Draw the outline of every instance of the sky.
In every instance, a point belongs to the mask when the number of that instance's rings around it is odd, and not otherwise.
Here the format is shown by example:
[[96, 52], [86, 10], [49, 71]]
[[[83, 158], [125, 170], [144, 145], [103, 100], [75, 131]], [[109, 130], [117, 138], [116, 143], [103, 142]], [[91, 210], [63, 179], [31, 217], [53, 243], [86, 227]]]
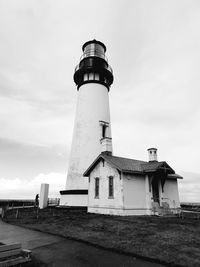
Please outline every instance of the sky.
[[0, 0], [0, 190], [0, 198], [24, 198], [33, 199], [40, 189], [40, 184], [46, 182], [50, 184], [50, 197], [59, 197], [59, 190], [63, 190], [65, 186], [75, 113], [77, 92], [73, 79], [74, 70], [82, 54], [82, 46], [85, 42], [94, 38], [103, 42], [107, 48], [107, 56], [114, 73], [114, 81], [109, 94], [114, 155], [148, 161], [147, 149], [155, 146], [158, 150], [158, 160], [167, 162], [176, 172], [185, 178], [179, 181], [180, 201], [200, 202], [200, 99], [200, 15], [200, 1], [196, 0], [116, 0], [71, 0], [17, 0]]

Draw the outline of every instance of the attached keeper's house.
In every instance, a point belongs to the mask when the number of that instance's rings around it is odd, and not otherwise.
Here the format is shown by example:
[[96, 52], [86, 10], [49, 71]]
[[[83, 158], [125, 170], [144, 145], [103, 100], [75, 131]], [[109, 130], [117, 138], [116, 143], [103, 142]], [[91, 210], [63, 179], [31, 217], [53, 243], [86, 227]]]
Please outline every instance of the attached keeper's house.
[[177, 179], [181, 179], [182, 177], [176, 174], [174, 170], [164, 161], [157, 161], [157, 149], [153, 148], [148, 149], [149, 157], [149, 162], [113, 156], [110, 152], [105, 152], [101, 153], [85, 172], [84, 176], [88, 177], [89, 181], [88, 194], [88, 212], [95, 213], [119, 215], [144, 215], [176, 213], [179, 211], [180, 207]]

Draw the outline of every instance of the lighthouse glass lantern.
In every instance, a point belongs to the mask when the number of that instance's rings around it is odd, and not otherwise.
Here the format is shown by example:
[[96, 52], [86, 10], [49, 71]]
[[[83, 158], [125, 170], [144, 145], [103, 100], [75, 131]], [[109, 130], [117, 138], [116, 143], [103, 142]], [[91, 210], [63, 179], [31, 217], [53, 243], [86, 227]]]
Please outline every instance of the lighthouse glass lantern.
[[94, 41], [89, 41], [84, 44], [82, 48], [83, 52], [80, 63], [79, 63], [75, 69], [74, 80], [78, 88], [85, 83], [92, 82], [99, 83], [105, 85], [108, 89], [108, 91], [110, 86], [113, 82], [113, 77], [112, 70], [108, 63], [107, 59], [105, 55], [106, 49], [105, 45], [99, 41], [93, 40]]

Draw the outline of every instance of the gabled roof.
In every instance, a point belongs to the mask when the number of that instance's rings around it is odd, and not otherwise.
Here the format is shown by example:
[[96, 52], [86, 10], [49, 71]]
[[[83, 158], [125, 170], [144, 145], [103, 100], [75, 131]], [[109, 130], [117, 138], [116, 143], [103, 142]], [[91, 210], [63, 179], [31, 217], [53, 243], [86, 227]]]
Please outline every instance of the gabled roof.
[[133, 173], [142, 174], [144, 175], [145, 173], [154, 172], [161, 169], [166, 170], [168, 173], [175, 174], [174, 170], [164, 161], [159, 162], [155, 161], [148, 162], [146, 161], [137, 160], [133, 159], [118, 157], [106, 154], [107, 153], [101, 153], [96, 159], [89, 167], [84, 173], [83, 176], [89, 176], [89, 174], [98, 163], [102, 160], [104, 160], [111, 164], [114, 167], [120, 171], [126, 173]]
[[121, 171], [132, 171], [139, 172], [143, 171], [143, 170], [141, 166], [143, 166], [141, 165], [147, 162], [143, 161], [132, 159], [120, 157], [113, 156], [111, 155], [107, 155], [103, 153], [104, 154], [101, 154], [104, 159], [108, 161], [111, 165], [113, 165], [118, 169]]
[[150, 161], [152, 162], [148, 162], [142, 165], [143, 171], [145, 172], [149, 172], [154, 171], [160, 169], [167, 170], [169, 171], [170, 169], [173, 174], [174, 172], [174, 170], [164, 161], [159, 162], [155, 161]]

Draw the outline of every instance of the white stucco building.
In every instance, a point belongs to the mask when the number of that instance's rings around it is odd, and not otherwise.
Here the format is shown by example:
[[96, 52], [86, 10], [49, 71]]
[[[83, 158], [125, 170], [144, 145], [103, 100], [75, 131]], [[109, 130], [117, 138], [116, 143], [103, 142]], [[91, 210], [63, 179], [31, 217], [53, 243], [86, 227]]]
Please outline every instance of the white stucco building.
[[157, 162], [157, 149], [152, 148], [148, 149], [149, 155], [149, 162], [125, 158], [113, 156], [110, 152], [106, 151], [100, 154], [85, 172], [84, 176], [89, 177], [88, 208], [88, 212], [95, 213], [119, 215], [153, 215], [157, 214], [164, 215], [179, 212], [180, 204], [179, 199], [177, 179], [183, 178], [177, 174], [165, 161]]

